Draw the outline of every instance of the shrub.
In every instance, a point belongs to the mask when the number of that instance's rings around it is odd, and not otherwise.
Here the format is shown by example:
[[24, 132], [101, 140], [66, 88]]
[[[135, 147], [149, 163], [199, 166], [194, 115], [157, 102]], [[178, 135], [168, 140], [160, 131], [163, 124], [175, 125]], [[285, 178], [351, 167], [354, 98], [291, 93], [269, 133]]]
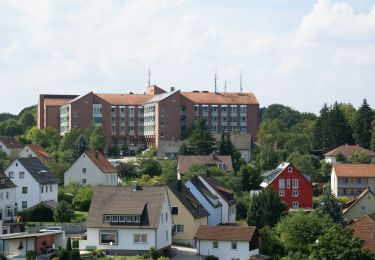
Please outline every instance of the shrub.
[[53, 211], [51, 208], [47, 207], [44, 205], [39, 205], [35, 207], [27, 210], [22, 211], [20, 214], [24, 221], [43, 222], [53, 222], [54, 220]]
[[208, 256], [204, 259], [207, 260], [219, 260], [219, 258], [215, 256], [211, 255], [209, 256]]
[[152, 259], [156, 260], [160, 257], [160, 253], [159, 252], [156, 248], [152, 247], [151, 247], [150, 251], [150, 255]]
[[35, 251], [27, 251], [26, 255], [26, 259], [29, 260], [35, 260], [36, 258], [36, 256]]
[[82, 259], [80, 257], [80, 253], [78, 249], [73, 249], [71, 252], [71, 260], [78, 260]]
[[0, 255], [0, 260], [6, 260], [6, 258], [1, 252]]
[[72, 249], [71, 239], [68, 235], [68, 238], [66, 244], [66, 249], [67, 251], [71, 251]]
[[59, 260], [70, 260], [70, 252], [69, 254], [68, 250], [64, 249], [61, 249], [59, 255]]
[[62, 222], [71, 222], [74, 216], [74, 212], [71, 206], [65, 201], [62, 201], [58, 203], [54, 211], [54, 213], [55, 221]]

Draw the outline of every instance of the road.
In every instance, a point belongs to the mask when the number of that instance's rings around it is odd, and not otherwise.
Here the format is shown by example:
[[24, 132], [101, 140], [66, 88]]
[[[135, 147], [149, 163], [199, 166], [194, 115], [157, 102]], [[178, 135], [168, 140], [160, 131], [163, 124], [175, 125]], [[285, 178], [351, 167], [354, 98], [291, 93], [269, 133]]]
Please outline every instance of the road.
[[192, 248], [177, 246], [172, 246], [172, 248], [175, 254], [172, 258], [174, 260], [203, 260], [204, 258], [196, 255], [196, 249]]

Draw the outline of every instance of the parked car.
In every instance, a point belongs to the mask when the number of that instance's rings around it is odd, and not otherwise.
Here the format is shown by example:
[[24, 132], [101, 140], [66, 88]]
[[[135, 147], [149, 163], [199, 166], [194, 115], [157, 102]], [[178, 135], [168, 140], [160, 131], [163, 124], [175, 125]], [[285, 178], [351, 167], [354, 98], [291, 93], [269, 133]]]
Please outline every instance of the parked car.
[[63, 227], [50, 227], [43, 229], [39, 230], [39, 233], [52, 232], [59, 232], [63, 231], [62, 228]]

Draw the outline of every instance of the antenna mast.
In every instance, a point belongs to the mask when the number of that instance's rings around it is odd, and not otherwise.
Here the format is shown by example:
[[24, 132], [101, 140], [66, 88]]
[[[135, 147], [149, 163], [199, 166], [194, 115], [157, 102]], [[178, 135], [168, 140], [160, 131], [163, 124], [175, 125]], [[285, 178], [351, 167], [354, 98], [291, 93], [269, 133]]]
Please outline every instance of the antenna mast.
[[227, 81], [225, 80], [224, 88], [224, 92], [226, 92], [227, 88]]
[[150, 79], [151, 81], [151, 72], [149, 67], [148, 70], [148, 86], [151, 86]]
[[215, 86], [215, 93], [217, 93], [217, 69], [215, 72], [215, 80], [214, 78]]
[[240, 92], [241, 94], [243, 90], [242, 83], [243, 79], [242, 75], [242, 71], [240, 71]]

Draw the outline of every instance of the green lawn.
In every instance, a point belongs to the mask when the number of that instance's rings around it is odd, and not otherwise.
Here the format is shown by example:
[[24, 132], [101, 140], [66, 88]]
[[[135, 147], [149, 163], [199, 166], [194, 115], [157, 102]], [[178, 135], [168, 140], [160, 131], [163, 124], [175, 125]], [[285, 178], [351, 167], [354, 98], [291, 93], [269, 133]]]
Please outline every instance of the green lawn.
[[75, 219], [82, 218], [86, 219], [87, 218], [88, 212], [82, 211], [74, 211]]

